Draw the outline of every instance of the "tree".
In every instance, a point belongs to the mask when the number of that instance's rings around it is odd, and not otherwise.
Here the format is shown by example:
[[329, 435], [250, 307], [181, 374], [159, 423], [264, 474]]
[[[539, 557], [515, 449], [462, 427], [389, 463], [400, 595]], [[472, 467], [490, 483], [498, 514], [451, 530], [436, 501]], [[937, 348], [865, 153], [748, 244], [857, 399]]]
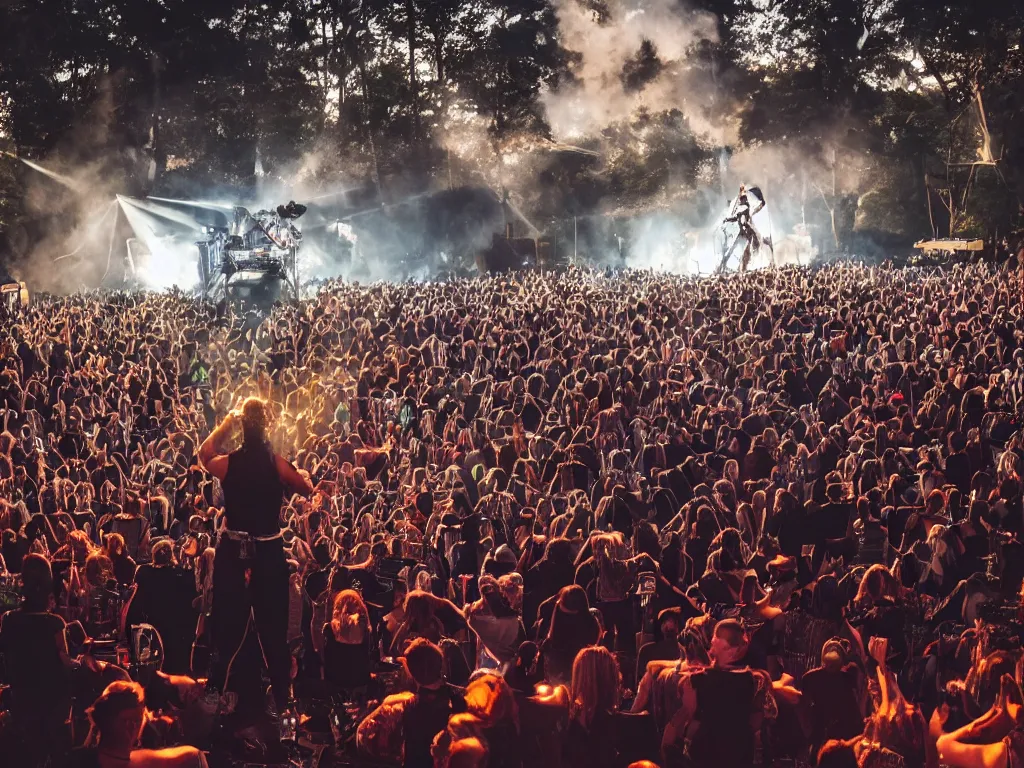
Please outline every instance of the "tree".
[[552, 6], [545, 0], [510, 0], [485, 5], [490, 24], [478, 40], [475, 49], [462, 51], [454, 63], [458, 70], [454, 77], [460, 88], [476, 105], [478, 110], [489, 117], [492, 133], [500, 139], [516, 131], [543, 131], [543, 122], [537, 101], [540, 88], [558, 77], [563, 60], [556, 33], [556, 23]]
[[[1024, 9], [1020, 3], [977, 4], [960, 0], [938, 4], [932, 0], [893, 0], [893, 12], [899, 22], [899, 33], [918, 65], [911, 73], [925, 88], [933, 84], [941, 94], [948, 122], [962, 125], [964, 113], [976, 124], [983, 116], [993, 140], [993, 153], [999, 160], [998, 173], [989, 170], [986, 179], [1004, 190], [1001, 194], [991, 196], [991, 202], [1004, 201], [993, 207], [983, 205], [968, 217], [979, 223], [983, 221], [1001, 222], [1004, 231], [1010, 222], [1005, 201], [1024, 201], [1024, 142], [1017, 127], [1024, 116]], [[980, 138], [977, 131], [964, 132], [955, 125], [946, 140], [952, 144], [938, 148], [966, 161], [976, 158]], [[980, 93], [984, 111], [982, 116], [974, 109]]]

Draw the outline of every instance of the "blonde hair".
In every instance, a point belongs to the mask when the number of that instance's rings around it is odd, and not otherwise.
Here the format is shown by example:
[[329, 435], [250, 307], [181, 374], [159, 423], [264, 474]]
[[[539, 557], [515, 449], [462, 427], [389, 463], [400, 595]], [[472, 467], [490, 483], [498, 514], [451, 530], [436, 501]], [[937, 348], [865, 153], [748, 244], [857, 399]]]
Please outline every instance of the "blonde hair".
[[855, 605], [871, 607], [880, 599], [897, 597], [899, 593], [899, 587], [895, 579], [889, 571], [881, 564], [874, 564], [866, 571], [860, 583], [855, 600]]
[[584, 727], [589, 727], [595, 715], [600, 711], [612, 711], [618, 706], [620, 695], [621, 673], [615, 658], [608, 649], [602, 646], [591, 646], [580, 649], [573, 664], [571, 682], [571, 706], [573, 718], [579, 720]]
[[468, 711], [484, 722], [489, 727], [505, 720], [511, 720], [518, 730], [518, 709], [513, 692], [503, 678], [495, 674], [485, 673], [470, 682], [466, 690], [465, 699]]
[[344, 616], [354, 614], [360, 616], [360, 629], [364, 632], [368, 632], [370, 628], [370, 622], [367, 608], [360, 594], [356, 590], [348, 589], [338, 593], [333, 599], [331, 626], [336, 636], [344, 629]]
[[[67, 536], [66, 542], [69, 548], [73, 561], [77, 564], [82, 564], [97, 550], [89, 538], [87, 533], [81, 530], [73, 530]], [[81, 553], [81, 561], [78, 560]]]

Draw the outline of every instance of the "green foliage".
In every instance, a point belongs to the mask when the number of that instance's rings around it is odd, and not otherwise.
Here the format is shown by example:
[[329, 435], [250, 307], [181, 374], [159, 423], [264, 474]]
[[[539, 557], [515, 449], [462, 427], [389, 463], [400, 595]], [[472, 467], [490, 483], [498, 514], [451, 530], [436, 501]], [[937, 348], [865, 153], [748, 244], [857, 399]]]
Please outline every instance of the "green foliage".
[[[999, 167], [982, 169], [958, 227], [966, 233], [990, 234], [1012, 226], [1024, 188], [1024, 21], [1024, 5], [1012, 2], [981, 4], [957, 0], [746, 0], [430, 0], [8, 0], [0, 5], [0, 22], [8, 33], [0, 57], [0, 126], [12, 152], [71, 164], [103, 161], [131, 194], [256, 184], [257, 159], [268, 174], [287, 177], [314, 155], [316, 179], [373, 181], [385, 202], [421, 189], [477, 183], [508, 186], [537, 221], [609, 210], [642, 210], [720, 194], [717, 159], [724, 148], [736, 155], [771, 151], [776, 161], [742, 169], [791, 220], [807, 220], [823, 241], [834, 239], [845, 249], [854, 229], [923, 237], [929, 226], [924, 175], [945, 176], [947, 157], [977, 153], [973, 95], [980, 89]], [[712, 34], [703, 36], [675, 60], [646, 36], [622, 67], [615, 87], [639, 98], [636, 110], [570, 142], [597, 151], [599, 156], [551, 150], [553, 138], [542, 101], [546, 91], [574, 82], [583, 47], [559, 28], [559, 11], [581, 7], [599, 26], [655, 6], [689, 23], [712, 13]], [[24, 177], [8, 166], [0, 172], [0, 231], [22, 232]], [[680, 85], [675, 102], [644, 100], [645, 89], [658, 82]], [[453, 136], [470, 125], [477, 131], [473, 153], [452, 156]]]

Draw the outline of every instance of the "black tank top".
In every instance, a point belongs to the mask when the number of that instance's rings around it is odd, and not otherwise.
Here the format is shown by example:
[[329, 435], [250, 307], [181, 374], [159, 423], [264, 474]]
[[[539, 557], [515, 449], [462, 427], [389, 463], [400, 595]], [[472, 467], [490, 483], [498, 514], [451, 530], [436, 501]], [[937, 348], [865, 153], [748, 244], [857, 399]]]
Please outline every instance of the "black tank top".
[[693, 675], [692, 682], [697, 694], [697, 709], [694, 718], [698, 725], [691, 742], [690, 755], [694, 766], [719, 766], [723, 768], [748, 768], [753, 765], [755, 757], [755, 738], [750, 722], [757, 691], [757, 683], [750, 670], [723, 670], [709, 667]]
[[235, 531], [247, 532], [255, 536], [272, 536], [280, 531], [280, 513], [284, 489], [278, 473], [274, 455], [268, 447], [244, 445], [229, 455], [228, 469], [223, 484], [225, 500], [225, 514], [228, 528]]

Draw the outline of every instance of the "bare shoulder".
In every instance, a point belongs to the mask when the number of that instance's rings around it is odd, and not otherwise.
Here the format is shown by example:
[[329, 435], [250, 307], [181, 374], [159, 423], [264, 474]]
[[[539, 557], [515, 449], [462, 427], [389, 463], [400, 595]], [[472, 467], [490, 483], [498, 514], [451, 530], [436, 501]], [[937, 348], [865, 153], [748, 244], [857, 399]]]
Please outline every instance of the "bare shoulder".
[[224, 454], [211, 457], [203, 463], [207, 471], [219, 479], [223, 481], [227, 474], [230, 456]]
[[398, 707], [403, 707], [411, 703], [415, 698], [415, 694], [411, 692], [401, 692], [387, 695], [383, 701], [381, 706]]
[[646, 666], [646, 673], [656, 677], [658, 675], [663, 671], [674, 668], [678, 663], [678, 661], [660, 660], [650, 660]]
[[199, 768], [202, 764], [199, 750], [190, 746], [180, 746], [154, 750], [134, 750], [131, 755], [131, 768]]

